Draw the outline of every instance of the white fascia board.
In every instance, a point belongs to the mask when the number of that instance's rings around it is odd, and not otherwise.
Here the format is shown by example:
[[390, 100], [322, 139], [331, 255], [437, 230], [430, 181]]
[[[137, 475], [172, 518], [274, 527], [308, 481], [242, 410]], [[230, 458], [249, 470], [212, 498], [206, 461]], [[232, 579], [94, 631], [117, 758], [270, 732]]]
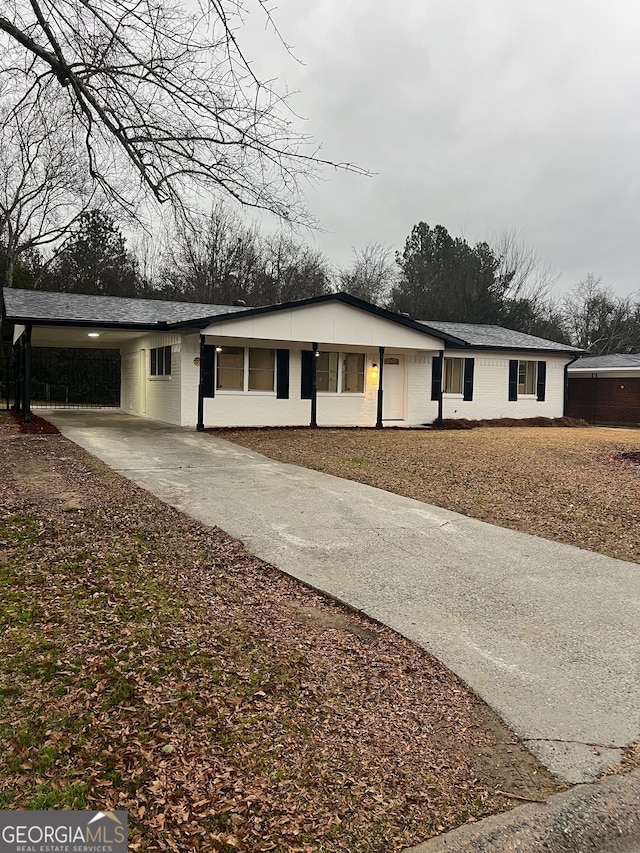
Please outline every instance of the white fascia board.
[[24, 333], [26, 331], [26, 327], [23, 325], [17, 324], [14, 326], [13, 339], [14, 346], [20, 338]]
[[640, 376], [640, 364], [639, 366], [619, 367], [607, 367], [577, 368], [572, 366], [568, 368], [568, 373], [583, 373], [587, 374], [608, 373], [616, 372], [617, 373], [630, 373], [637, 372]]

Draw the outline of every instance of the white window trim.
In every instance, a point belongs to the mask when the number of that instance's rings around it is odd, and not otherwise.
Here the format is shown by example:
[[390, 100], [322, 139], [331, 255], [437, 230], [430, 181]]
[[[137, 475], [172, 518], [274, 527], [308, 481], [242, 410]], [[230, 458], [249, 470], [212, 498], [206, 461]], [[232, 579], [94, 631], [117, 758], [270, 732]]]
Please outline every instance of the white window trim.
[[[517, 399], [530, 400], [537, 400], [537, 390], [536, 392], [538, 377], [538, 364], [536, 360], [532, 359], [518, 359], [518, 378]], [[520, 392], [520, 383], [519, 379], [520, 371], [520, 364], [534, 364], [533, 373], [533, 383], [534, 391], [531, 393]]]
[[[150, 381], [170, 381], [172, 378], [172, 374], [174, 367], [174, 357], [173, 346], [169, 344], [158, 346], [150, 347], [148, 351], [149, 355], [148, 364], [148, 372], [147, 379]], [[165, 350], [166, 348], [170, 348], [171, 360], [171, 373], [155, 374], [155, 375], [151, 373], [151, 362], [152, 358], [151, 354], [155, 349], [157, 358], [157, 354], [159, 350]]]
[[[218, 371], [218, 361], [216, 352], [215, 381], [215, 395], [226, 396], [239, 396], [237, 397], [251, 396], [275, 397], [277, 392], [276, 388], [277, 380], [277, 351], [276, 347], [250, 347], [246, 346], [241, 348], [244, 350], [243, 361], [243, 389], [220, 389], [217, 387]], [[249, 349], [258, 349], [273, 350], [274, 355], [273, 378], [273, 390], [269, 391], [265, 390], [248, 390], [249, 374]]]

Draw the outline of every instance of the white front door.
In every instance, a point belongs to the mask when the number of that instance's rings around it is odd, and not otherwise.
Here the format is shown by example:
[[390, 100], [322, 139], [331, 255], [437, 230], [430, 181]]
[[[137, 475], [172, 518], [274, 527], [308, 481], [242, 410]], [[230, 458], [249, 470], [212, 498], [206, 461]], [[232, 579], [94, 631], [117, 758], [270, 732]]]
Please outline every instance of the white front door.
[[405, 368], [403, 356], [390, 355], [384, 357], [383, 368], [383, 420], [403, 420], [405, 416]]

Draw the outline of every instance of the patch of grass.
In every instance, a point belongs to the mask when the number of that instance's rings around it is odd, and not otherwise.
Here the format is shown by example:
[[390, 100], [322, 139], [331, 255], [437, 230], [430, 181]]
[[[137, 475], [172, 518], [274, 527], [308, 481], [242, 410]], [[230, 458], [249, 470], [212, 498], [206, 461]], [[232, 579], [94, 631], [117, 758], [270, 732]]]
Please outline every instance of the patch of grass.
[[41, 533], [40, 526], [37, 520], [31, 516], [20, 514], [14, 514], [7, 518], [0, 521], [0, 540], [6, 543], [11, 543], [16, 545], [33, 544], [39, 540]]
[[25, 807], [31, 810], [83, 810], [88, 808], [86, 796], [86, 785], [78, 781], [60, 789], [54, 788], [49, 782], [40, 786], [29, 788], [25, 791], [27, 805]]

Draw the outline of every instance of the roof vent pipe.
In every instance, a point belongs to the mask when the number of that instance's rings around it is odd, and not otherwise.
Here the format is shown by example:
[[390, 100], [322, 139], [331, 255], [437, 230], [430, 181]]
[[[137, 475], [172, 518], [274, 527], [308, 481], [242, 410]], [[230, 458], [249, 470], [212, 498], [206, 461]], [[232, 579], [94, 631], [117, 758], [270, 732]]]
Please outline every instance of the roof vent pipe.
[[238, 299], [233, 302], [233, 306], [236, 307], [246, 307], [247, 305], [246, 301], [242, 299]]

